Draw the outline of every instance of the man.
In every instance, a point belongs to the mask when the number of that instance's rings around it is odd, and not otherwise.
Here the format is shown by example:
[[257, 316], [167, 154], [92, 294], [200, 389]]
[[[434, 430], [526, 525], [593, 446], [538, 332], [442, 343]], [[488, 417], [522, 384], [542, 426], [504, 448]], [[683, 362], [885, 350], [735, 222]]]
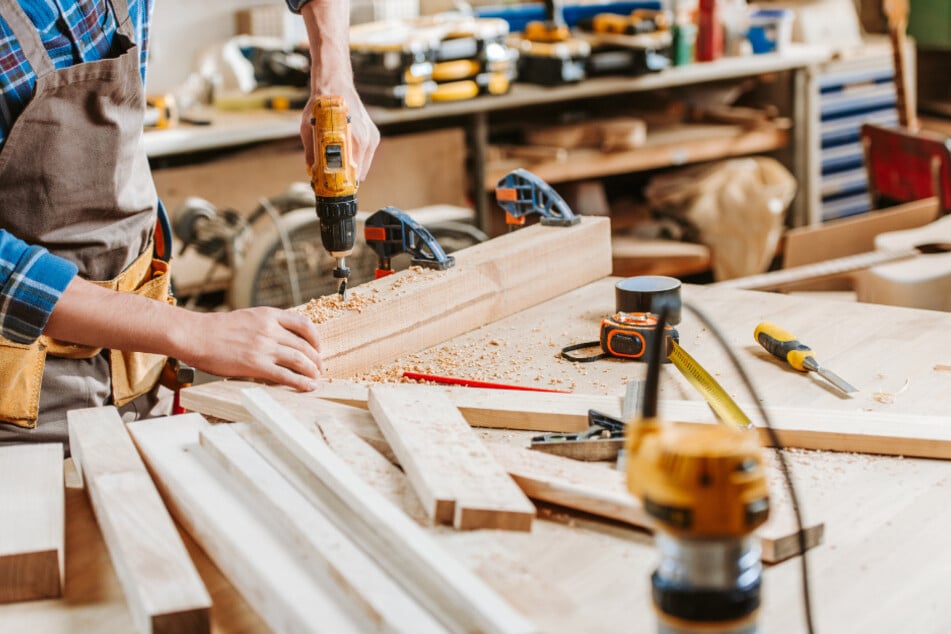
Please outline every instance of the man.
[[[322, 371], [318, 334], [306, 317], [267, 307], [212, 314], [192, 313], [168, 302], [168, 269], [154, 246], [159, 206], [142, 143], [145, 65], [152, 0], [77, 0], [56, 2], [0, 0], [0, 401], [0, 441], [66, 441], [67, 410], [116, 403], [126, 417], [160, 414], [155, 382], [167, 355], [213, 374], [259, 378], [307, 391]], [[342, 94], [349, 102], [353, 119], [354, 147], [361, 177], [365, 176], [379, 137], [354, 91], [347, 42], [349, 3], [332, 0], [287, 0], [290, 8], [303, 14], [313, 53], [313, 94]], [[307, 112], [302, 130], [308, 163], [313, 159]]]

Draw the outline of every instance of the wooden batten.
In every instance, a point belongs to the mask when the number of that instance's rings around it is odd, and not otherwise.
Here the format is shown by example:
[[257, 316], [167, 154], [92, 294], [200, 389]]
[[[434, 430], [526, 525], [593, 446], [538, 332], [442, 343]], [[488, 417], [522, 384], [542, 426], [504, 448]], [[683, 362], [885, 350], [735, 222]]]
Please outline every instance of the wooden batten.
[[313, 565], [322, 567], [327, 577], [333, 579], [348, 601], [371, 623], [383, 631], [402, 632], [443, 632], [443, 627], [383, 571], [317, 508], [310, 504], [304, 496], [229, 426], [221, 425], [200, 431], [200, 442], [203, 449], [213, 456], [235, 481], [236, 486], [250, 493], [256, 511], [269, 518], [293, 544], [294, 548]]
[[63, 449], [59, 443], [51, 444], [0, 446], [0, 603], [55, 598], [61, 595], [64, 582], [64, 486]]
[[[582, 462], [501, 443], [491, 443], [491, 450], [496, 459], [504, 466], [527, 495], [533, 499], [611, 519], [642, 528], [652, 529], [652, 521], [637, 498], [630, 494], [624, 481], [624, 475], [604, 464]], [[769, 521], [757, 531], [762, 547], [762, 561], [769, 563], [776, 563], [800, 553], [797, 528], [790, 522], [787, 508], [773, 508]], [[804, 527], [807, 550], [821, 543], [824, 530], [823, 523], [813, 523]]]
[[114, 567], [121, 583], [137, 630], [144, 633], [159, 632], [210, 632], [211, 599], [117, 411], [113, 406], [69, 411], [68, 418], [71, 451], [88, 493]]
[[467, 631], [530, 632], [536, 628], [511, 607], [485, 583], [443, 550], [415, 523], [356, 475], [322, 440], [263, 390], [253, 389], [244, 391], [244, 405], [282, 444], [285, 453], [291, 455], [316, 477], [321, 492], [313, 494], [348, 526], [348, 532], [367, 552], [443, 622], [452, 624], [451, 629]]
[[477, 529], [488, 528], [529, 531], [535, 514], [535, 508], [492, 455], [448, 397], [419, 386], [396, 385], [372, 387], [369, 392], [369, 408], [390, 444], [428, 513], [439, 523], [449, 523], [458, 529]]
[[304, 553], [297, 549], [291, 540], [275, 534], [267, 518], [259, 510], [248, 505], [246, 496], [234, 483], [232, 479], [199, 445], [199, 433], [211, 426], [197, 413], [168, 418], [145, 420], [129, 424], [129, 431], [160, 486], [172, 513], [268, 626], [275, 632], [312, 632], [316, 630], [356, 634], [367, 630], [368, 623], [355, 618], [338, 598], [330, 594], [331, 581], [322, 578]]

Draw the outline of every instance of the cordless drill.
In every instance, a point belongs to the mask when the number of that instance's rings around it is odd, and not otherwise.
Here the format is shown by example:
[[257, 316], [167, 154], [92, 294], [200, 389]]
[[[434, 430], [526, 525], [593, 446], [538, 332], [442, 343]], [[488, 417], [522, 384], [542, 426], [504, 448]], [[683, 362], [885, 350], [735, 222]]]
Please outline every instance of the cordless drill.
[[318, 97], [313, 104], [312, 119], [314, 146], [314, 163], [310, 168], [311, 182], [316, 198], [316, 210], [319, 220], [322, 244], [327, 251], [337, 262], [332, 275], [341, 280], [338, 291], [341, 298], [345, 300], [350, 269], [346, 265], [346, 257], [351, 255], [355, 243], [358, 181], [351, 154], [352, 142], [348, 109], [342, 97], [333, 95]]

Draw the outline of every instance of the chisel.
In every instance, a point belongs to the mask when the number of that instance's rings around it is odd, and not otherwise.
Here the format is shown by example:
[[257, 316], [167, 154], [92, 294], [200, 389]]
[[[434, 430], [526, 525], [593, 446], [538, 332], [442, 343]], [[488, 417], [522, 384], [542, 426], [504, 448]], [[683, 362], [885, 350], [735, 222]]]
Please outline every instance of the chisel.
[[770, 322], [761, 322], [754, 331], [754, 339], [772, 355], [784, 361], [797, 370], [805, 372], [814, 371], [844, 392], [849, 393], [857, 392], [857, 389], [834, 373], [820, 366], [811, 348], [801, 343], [794, 335]]

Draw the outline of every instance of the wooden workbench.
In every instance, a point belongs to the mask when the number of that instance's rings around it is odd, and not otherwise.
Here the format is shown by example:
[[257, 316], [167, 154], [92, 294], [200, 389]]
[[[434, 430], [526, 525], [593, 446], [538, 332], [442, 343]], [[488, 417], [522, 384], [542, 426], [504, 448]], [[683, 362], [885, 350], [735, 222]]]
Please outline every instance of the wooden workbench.
[[[951, 582], [951, 504], [951, 462], [788, 450], [807, 516], [826, 522], [825, 542], [808, 555], [817, 627], [824, 632], [942, 632], [951, 630], [951, 605], [944, 599]], [[951, 318], [950, 314], [689, 286], [684, 298], [700, 307], [720, 325], [768, 404], [850, 411], [866, 410], [948, 416], [951, 425]], [[651, 537], [645, 533], [544, 508], [531, 533], [434, 529], [442, 543], [547, 632], [648, 632], [654, 629], [648, 579], [657, 559]], [[486, 378], [573, 389], [583, 393], [622, 394], [624, 380], [641, 376], [643, 365], [609, 361], [584, 367], [556, 360], [556, 351], [566, 343], [594, 338], [601, 316], [613, 310], [613, 281], [608, 278], [420, 354], [405, 356], [400, 365], [427, 367], [440, 356], [462, 359], [455, 374], [483, 373]], [[83, 490], [67, 490], [66, 591], [65, 599], [0, 606], [0, 632], [131, 631], [131, 621]], [[762, 319], [777, 321], [814, 347], [820, 360], [863, 391], [845, 399], [816, 378], [794, 372], [768, 357], [752, 340], [753, 327]], [[767, 569], [761, 625], [766, 632], [802, 632], [798, 559]], [[198, 549], [185, 539], [214, 600], [213, 621], [217, 632], [262, 632], [262, 624]], [[686, 311], [680, 328], [682, 344], [741, 402], [749, 401], [710, 334]], [[661, 398], [698, 398], [671, 367], [664, 368]]]

